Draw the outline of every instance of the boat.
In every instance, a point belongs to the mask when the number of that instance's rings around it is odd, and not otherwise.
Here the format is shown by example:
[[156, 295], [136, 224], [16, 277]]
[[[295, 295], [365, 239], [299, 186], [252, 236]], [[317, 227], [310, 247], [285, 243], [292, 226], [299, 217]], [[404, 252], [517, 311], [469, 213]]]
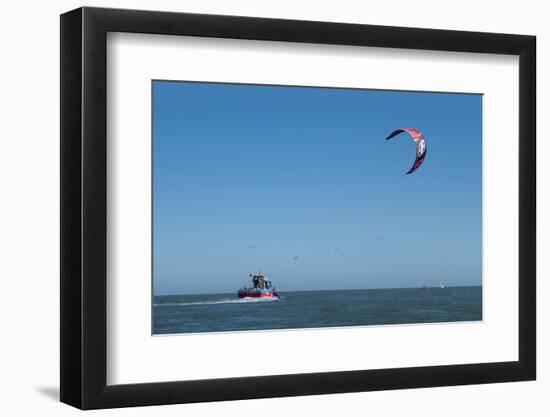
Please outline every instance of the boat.
[[246, 285], [242, 288], [237, 291], [238, 299], [251, 298], [274, 299], [281, 299], [277, 292], [275, 288], [267, 277], [261, 273], [257, 274], [250, 274], [250, 285]]
[[440, 288], [443, 289], [445, 288], [444, 284], [440, 281]]

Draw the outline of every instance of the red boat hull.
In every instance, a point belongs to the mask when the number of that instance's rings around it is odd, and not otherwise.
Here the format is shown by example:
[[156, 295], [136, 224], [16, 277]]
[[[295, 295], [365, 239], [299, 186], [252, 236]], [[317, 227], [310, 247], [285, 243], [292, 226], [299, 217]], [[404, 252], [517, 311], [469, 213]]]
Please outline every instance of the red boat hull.
[[240, 298], [276, 298], [275, 294], [271, 292], [269, 293], [239, 293], [238, 296]]

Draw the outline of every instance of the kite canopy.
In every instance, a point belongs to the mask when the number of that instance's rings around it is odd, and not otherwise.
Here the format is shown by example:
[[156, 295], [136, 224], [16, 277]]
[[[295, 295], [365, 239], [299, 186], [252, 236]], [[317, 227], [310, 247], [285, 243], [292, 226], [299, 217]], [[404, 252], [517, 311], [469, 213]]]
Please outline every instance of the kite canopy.
[[405, 174], [411, 174], [419, 168], [422, 164], [425, 158], [426, 154], [427, 147], [426, 140], [422, 133], [418, 130], [414, 128], [402, 128], [394, 131], [385, 139], [388, 140], [401, 133], [404, 132], [408, 133], [415, 143], [416, 147], [416, 157], [413, 165], [409, 171]]

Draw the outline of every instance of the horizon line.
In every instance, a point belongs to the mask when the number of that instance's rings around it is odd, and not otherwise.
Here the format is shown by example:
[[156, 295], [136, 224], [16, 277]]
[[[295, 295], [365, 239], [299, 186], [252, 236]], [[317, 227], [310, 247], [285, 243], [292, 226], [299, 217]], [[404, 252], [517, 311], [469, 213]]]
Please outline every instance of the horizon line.
[[[387, 287], [365, 288], [356, 288], [334, 289], [321, 289], [313, 290], [309, 289], [295, 290], [278, 290], [276, 291], [282, 293], [305, 292], [309, 292], [316, 291], [314, 292], [329, 291], [353, 291], [376, 290], [386, 290], [409, 289], [422, 289], [422, 286], [414, 286], [412, 287]], [[175, 293], [153, 294], [153, 297], [171, 296], [186, 295], [216, 295], [236, 293], [236, 291], [229, 291], [231, 292], [187, 293]], [[452, 288], [475, 287], [482, 287], [482, 283], [478, 285], [445, 285], [444, 288]], [[426, 288], [441, 288], [437, 285], [428, 286], [427, 284]]]

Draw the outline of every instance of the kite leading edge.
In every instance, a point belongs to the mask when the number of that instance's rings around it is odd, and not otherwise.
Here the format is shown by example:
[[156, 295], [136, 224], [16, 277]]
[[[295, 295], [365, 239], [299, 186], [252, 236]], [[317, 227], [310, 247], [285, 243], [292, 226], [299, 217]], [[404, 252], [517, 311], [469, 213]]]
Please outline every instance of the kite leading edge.
[[414, 163], [410, 170], [405, 174], [411, 174], [419, 168], [422, 164], [425, 158], [427, 149], [426, 139], [420, 131], [414, 128], [402, 128], [394, 131], [385, 139], [388, 140], [401, 133], [404, 132], [408, 133], [415, 143], [416, 147], [416, 155]]

